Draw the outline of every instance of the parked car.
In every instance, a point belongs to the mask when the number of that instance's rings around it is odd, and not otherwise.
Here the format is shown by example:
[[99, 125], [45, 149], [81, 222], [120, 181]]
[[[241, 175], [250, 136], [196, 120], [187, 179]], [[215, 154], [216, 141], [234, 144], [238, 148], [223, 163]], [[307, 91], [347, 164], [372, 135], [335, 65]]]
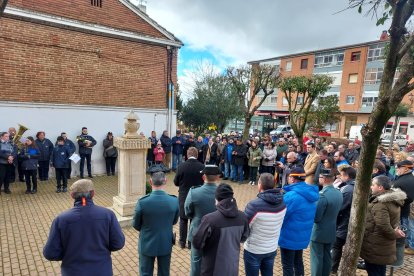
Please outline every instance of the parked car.
[[286, 133], [292, 135], [294, 135], [294, 133], [290, 125], [279, 125], [278, 127], [270, 132], [270, 135], [277, 135], [275, 136], [284, 135]]
[[[396, 134], [394, 137], [394, 143], [396, 143], [401, 147], [405, 147], [407, 143], [406, 135]], [[384, 133], [380, 139], [380, 142], [382, 145], [389, 146], [390, 142], [390, 137], [392, 136], [388, 133]]]

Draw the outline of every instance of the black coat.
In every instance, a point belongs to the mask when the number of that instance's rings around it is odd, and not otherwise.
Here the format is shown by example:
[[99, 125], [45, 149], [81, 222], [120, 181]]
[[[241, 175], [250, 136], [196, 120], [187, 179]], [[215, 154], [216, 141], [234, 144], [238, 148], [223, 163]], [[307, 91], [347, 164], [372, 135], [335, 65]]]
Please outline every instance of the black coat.
[[40, 155], [40, 153], [38, 149], [30, 146], [31, 147], [25, 147], [19, 151], [18, 159], [21, 161], [21, 166], [23, 170], [37, 170], [38, 166], [38, 159]]
[[191, 187], [203, 185], [203, 181], [201, 172], [204, 168], [204, 165], [196, 159], [190, 159], [185, 162], [180, 164], [177, 169], [177, 172], [174, 179], [174, 184], [179, 187], [179, 207], [180, 217], [186, 218], [184, 211], [184, 204], [188, 193]]
[[355, 180], [349, 180], [340, 190], [342, 194], [343, 198], [343, 202], [337, 218], [337, 222], [336, 237], [338, 237], [345, 240], [347, 236], [348, 228], [349, 221], [352, 203], [353, 193], [355, 184]]
[[412, 201], [413, 203], [414, 197], [414, 175], [410, 172], [408, 173], [400, 176], [394, 181], [393, 186], [395, 188], [399, 188], [404, 192], [406, 193], [407, 197], [404, 204], [401, 208], [401, 217], [405, 217], [406, 218], [409, 216], [410, 212], [410, 205]]
[[196, 147], [196, 143], [193, 141], [191, 141], [187, 140], [184, 146], [183, 153], [185, 160], [187, 160], [188, 159], [187, 154], [187, 152], [190, 147]]
[[40, 155], [38, 159], [40, 161], [49, 161], [51, 157], [53, 150], [54, 147], [52, 143], [49, 139], [46, 138], [43, 140], [36, 139], [35, 142], [40, 153]]
[[163, 135], [160, 138], [161, 144], [162, 142], [162, 146], [164, 150], [164, 151], [166, 154], [171, 153], [172, 149], [172, 141], [170, 137]]
[[[95, 146], [97, 142], [96, 141], [92, 136], [88, 135], [86, 135], [82, 134], [81, 136], [80, 134], [80, 139], [78, 140], [79, 150], [79, 154], [92, 154], [92, 147], [94, 147]], [[91, 142], [91, 144], [88, 148], [86, 145], [87, 144], [82, 141], [87, 140]]]
[[233, 149], [233, 151], [237, 152], [237, 155], [233, 155], [233, 161], [231, 162], [238, 166], [243, 166], [245, 162], [247, 159], [247, 155], [248, 147], [244, 144], [240, 144], [242, 145], [235, 145]]
[[[218, 147], [216, 143], [213, 143], [211, 147], [210, 155], [210, 159], [208, 163], [209, 164], [216, 164], [218, 159]], [[205, 144], [203, 148], [203, 162], [206, 163], [207, 151], [208, 153], [209, 145], [207, 144]]]

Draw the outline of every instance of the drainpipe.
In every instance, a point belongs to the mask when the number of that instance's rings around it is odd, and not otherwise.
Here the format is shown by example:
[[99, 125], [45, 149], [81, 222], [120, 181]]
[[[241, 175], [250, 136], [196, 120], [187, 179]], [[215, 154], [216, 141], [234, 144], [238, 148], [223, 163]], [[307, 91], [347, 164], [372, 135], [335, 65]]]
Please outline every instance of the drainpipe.
[[167, 46], [167, 105], [168, 109], [167, 114], [167, 124], [166, 129], [169, 131], [170, 137], [173, 133], [173, 129], [174, 129], [173, 125], [174, 103], [174, 85], [172, 77], [172, 70], [173, 62], [174, 48], [170, 46]]

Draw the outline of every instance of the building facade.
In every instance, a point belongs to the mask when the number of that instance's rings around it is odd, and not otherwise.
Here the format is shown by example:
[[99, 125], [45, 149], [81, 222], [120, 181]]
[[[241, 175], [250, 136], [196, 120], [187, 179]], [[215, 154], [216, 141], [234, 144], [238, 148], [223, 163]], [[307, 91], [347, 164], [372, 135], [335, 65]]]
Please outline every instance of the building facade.
[[109, 130], [116, 136], [123, 135], [124, 116], [133, 109], [141, 119], [141, 130], [147, 137], [152, 130], [156, 130], [159, 136], [163, 130], [175, 131], [176, 117], [174, 109], [174, 86], [177, 80], [177, 61], [178, 49], [183, 45], [181, 41], [154, 21], [142, 10], [127, 0], [80, 0], [76, 1], [54, 0], [10, 0], [0, 21], [0, 130], [4, 130], [19, 123], [27, 126], [29, 130], [26, 135], [35, 135], [37, 131], [43, 130], [52, 141], [64, 130], [73, 141], [83, 126], [88, 127], [90, 133], [98, 142], [92, 158], [95, 166], [94, 173], [101, 173], [105, 171], [102, 142]]
[[[291, 76], [319, 74], [326, 74], [333, 77], [334, 81], [331, 87], [325, 94], [325, 96], [335, 95], [338, 96], [340, 109], [343, 115], [340, 121], [335, 125], [328, 125], [326, 130], [336, 137], [344, 137], [347, 133], [352, 125], [358, 125], [366, 123], [370, 114], [378, 99], [379, 89], [384, 67], [384, 61], [383, 57], [387, 41], [387, 37], [382, 36], [382, 39], [364, 43], [333, 48], [286, 55], [264, 60], [253, 61], [249, 64], [270, 64], [278, 67], [280, 72], [281, 76]], [[275, 94], [267, 98], [264, 103], [259, 109], [258, 114], [282, 118], [289, 116], [288, 111], [288, 103], [282, 91], [278, 90]], [[402, 101], [413, 106], [414, 96], [411, 91]], [[395, 78], [398, 79], [398, 71]], [[411, 110], [413, 113], [414, 109], [412, 106]], [[299, 97], [298, 102], [302, 101]]]

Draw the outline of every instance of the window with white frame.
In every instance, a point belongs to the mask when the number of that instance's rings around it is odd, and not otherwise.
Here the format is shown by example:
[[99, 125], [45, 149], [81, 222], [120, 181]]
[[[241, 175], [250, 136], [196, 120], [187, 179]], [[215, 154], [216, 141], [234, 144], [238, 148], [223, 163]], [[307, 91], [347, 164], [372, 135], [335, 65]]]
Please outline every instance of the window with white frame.
[[366, 69], [365, 80], [365, 84], [369, 84], [371, 85], [373, 84], [377, 84], [381, 82], [381, 80], [383, 73], [383, 68], [368, 68]]
[[355, 102], [355, 96], [346, 96], [346, 104], [354, 104]]
[[362, 107], [373, 107], [376, 103], [378, 99], [378, 97], [376, 96], [366, 96], [362, 98]]
[[343, 51], [336, 51], [332, 52], [327, 52], [319, 54], [315, 56], [315, 61], [314, 66], [315, 68], [326, 67], [334, 66], [338, 65], [342, 65], [344, 60], [344, 55]]
[[288, 102], [286, 98], [287, 97], [283, 97], [282, 100], [282, 105], [284, 106], [288, 106]]
[[297, 99], [297, 104], [299, 105], [303, 105], [304, 101], [304, 96], [298, 96]]
[[358, 74], [356, 73], [352, 73], [354, 74], [349, 74], [349, 81], [347, 82], [352, 83], [357, 83], [358, 81]]
[[270, 96], [270, 103], [272, 104], [276, 104], [277, 102], [277, 96]]
[[338, 129], [339, 124], [340, 123], [336, 122], [332, 124], [328, 123], [325, 126], [325, 130], [331, 132], [337, 131]]
[[287, 61], [286, 64], [286, 71], [291, 71], [292, 69], [292, 61]]
[[384, 54], [385, 44], [377, 44], [370, 46], [368, 52], [368, 56], [367, 60], [370, 61], [380, 60], [384, 59]]

